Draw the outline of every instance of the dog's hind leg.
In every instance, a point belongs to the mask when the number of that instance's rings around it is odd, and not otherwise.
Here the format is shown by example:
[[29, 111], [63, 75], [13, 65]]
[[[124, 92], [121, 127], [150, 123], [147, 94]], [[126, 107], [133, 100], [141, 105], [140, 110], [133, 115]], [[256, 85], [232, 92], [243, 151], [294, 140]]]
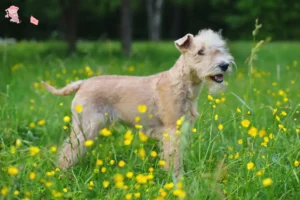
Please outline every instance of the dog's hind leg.
[[99, 129], [103, 128], [107, 124], [108, 120], [103, 112], [97, 112], [97, 109], [88, 108], [88, 109], [83, 108], [83, 113], [76, 113], [76, 111], [73, 111], [72, 131], [68, 139], [64, 143], [60, 151], [58, 163], [59, 167], [63, 169], [72, 167], [78, 160], [86, 151], [86, 147], [83, 143], [87, 140], [93, 140], [98, 133]]

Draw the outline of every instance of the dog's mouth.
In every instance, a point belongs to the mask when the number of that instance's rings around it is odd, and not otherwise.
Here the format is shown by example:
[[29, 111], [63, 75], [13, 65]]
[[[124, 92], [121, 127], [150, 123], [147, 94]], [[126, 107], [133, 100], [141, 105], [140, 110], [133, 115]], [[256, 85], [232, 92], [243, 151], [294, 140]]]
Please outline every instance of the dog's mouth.
[[224, 80], [223, 74], [217, 74], [209, 77], [214, 81], [218, 83], [222, 83]]

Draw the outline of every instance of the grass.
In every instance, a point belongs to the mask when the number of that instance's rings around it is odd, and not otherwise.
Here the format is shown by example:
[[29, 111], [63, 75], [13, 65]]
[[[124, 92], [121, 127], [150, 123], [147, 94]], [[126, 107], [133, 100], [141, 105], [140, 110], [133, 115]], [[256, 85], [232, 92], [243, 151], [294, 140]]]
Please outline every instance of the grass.
[[[238, 68], [228, 79], [228, 88], [225, 93], [212, 97], [207, 95], [206, 91], [202, 92], [199, 101], [199, 110], [200, 116], [193, 130], [182, 128], [182, 152], [184, 172], [183, 179], [177, 180], [172, 177], [172, 173], [167, 173], [162, 170], [159, 156], [155, 156], [155, 152], [159, 155], [160, 149], [157, 141], [150, 139], [141, 143], [136, 129], [120, 125], [116, 126], [109, 137], [99, 136], [84, 157], [73, 169], [62, 171], [55, 167], [56, 155], [62, 141], [68, 136], [70, 127], [67, 116], [71, 116], [70, 107], [72, 96], [64, 97], [52, 96], [41, 87], [40, 80], [45, 80], [60, 87], [72, 81], [100, 74], [114, 74], [147, 75], [166, 70], [172, 66], [179, 54], [171, 42], [152, 43], [146, 42], [138, 42], [134, 44], [132, 57], [128, 58], [121, 56], [118, 42], [79, 42], [80, 53], [71, 57], [64, 57], [64, 44], [57, 42], [30, 43], [24, 42], [0, 47], [0, 199], [7, 199], [137, 199], [175, 199], [179, 196], [188, 199], [296, 199], [300, 194], [299, 183], [300, 137], [299, 96], [299, 59], [294, 52], [300, 52], [300, 42], [272, 42], [263, 46], [255, 61], [251, 89], [249, 85], [248, 68], [244, 62], [250, 54], [252, 45], [248, 42], [230, 42], [230, 49], [236, 61]], [[124, 135], [130, 128], [134, 137], [129, 146], [124, 146]]]

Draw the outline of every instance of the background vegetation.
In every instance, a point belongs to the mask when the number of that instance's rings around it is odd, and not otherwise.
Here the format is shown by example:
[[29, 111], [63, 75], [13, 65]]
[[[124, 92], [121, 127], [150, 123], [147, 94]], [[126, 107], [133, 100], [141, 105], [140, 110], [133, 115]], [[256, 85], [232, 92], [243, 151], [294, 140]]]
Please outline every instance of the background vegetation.
[[[275, 41], [297, 39], [299, 28], [296, 23], [299, 18], [299, 3], [284, 1], [223, 1], [219, 0], [207, 1], [174, 1], [166, 0], [162, 2], [161, 38], [157, 38], [157, 33], [149, 33], [149, 26], [157, 28], [154, 22], [148, 22], [146, 5], [150, 1], [77, 1], [75, 8], [77, 21], [75, 25], [78, 34], [74, 39], [71, 31], [74, 26], [67, 23], [70, 19], [63, 21], [64, 17], [74, 16], [72, 12], [62, 16], [62, 8], [70, 10], [69, 1], [4, 1], [0, 2], [1, 11], [13, 4], [20, 6], [21, 24], [14, 24], [1, 17], [0, 36], [18, 38], [16, 43], [1, 40], [0, 47], [0, 199], [157, 199], [297, 199], [300, 195], [299, 183], [300, 169], [300, 125], [299, 60], [300, 44], [296, 41]], [[58, 152], [62, 142], [70, 133], [70, 104], [73, 96], [59, 97], [48, 94], [39, 82], [44, 80], [58, 87], [76, 80], [104, 74], [139, 75], [148, 75], [169, 69], [173, 65], [179, 54], [172, 41], [155, 41], [159, 39], [174, 39], [188, 32], [195, 32], [204, 27], [223, 28], [225, 37], [229, 38], [229, 48], [238, 66], [231, 76], [225, 77], [229, 87], [226, 92], [215, 96], [208, 95], [206, 89], [201, 94], [199, 101], [199, 117], [195, 126], [188, 130], [183, 121], [181, 130], [183, 167], [182, 178], [174, 179], [172, 171], [166, 172], [162, 170], [164, 162], [160, 156], [159, 142], [145, 137], [137, 129], [120, 125], [114, 127], [105, 137], [102, 133], [92, 142], [86, 144], [89, 148], [88, 152], [79, 163], [69, 170], [60, 170], [55, 164]], [[258, 25], [252, 34], [253, 22], [258, 16], [264, 24], [257, 36]], [[31, 14], [41, 21], [38, 27], [28, 23]], [[127, 27], [125, 36], [120, 34], [122, 28], [121, 24], [132, 25], [132, 29]], [[160, 4], [157, 0], [156, 8], [152, 3], [152, 15], [156, 15]], [[64, 40], [68, 42], [71, 55], [66, 54], [66, 46]], [[132, 21], [127, 20], [131, 9]], [[252, 39], [254, 34], [256, 41], [243, 41]], [[121, 20], [121, 12], [127, 16]], [[155, 42], [143, 41], [147, 38]], [[265, 39], [270, 36], [274, 40]]]

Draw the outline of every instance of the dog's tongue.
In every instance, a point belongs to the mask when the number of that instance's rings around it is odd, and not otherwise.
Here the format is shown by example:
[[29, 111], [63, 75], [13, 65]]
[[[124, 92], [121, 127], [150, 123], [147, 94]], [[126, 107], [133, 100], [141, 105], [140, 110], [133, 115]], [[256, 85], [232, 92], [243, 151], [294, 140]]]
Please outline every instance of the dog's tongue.
[[222, 81], [223, 79], [223, 75], [222, 74], [218, 74], [214, 76], [214, 79], [218, 81]]

